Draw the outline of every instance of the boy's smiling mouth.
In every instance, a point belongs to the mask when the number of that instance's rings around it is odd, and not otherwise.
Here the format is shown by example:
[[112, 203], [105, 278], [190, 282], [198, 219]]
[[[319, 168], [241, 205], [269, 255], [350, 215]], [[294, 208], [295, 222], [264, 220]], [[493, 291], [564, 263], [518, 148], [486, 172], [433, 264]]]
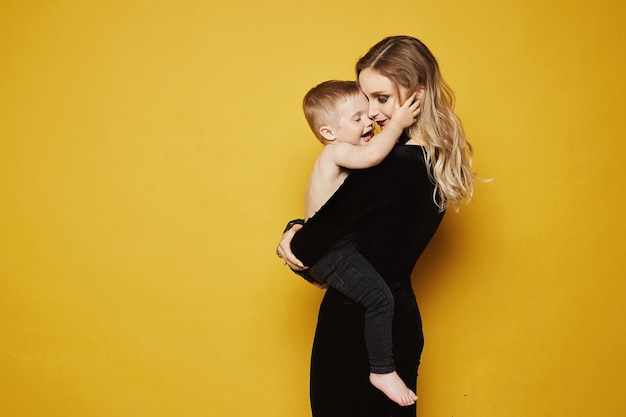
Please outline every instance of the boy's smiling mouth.
[[370, 140], [373, 136], [373, 129], [368, 131], [362, 135], [361, 134], [361, 139], [366, 141], [366, 142]]

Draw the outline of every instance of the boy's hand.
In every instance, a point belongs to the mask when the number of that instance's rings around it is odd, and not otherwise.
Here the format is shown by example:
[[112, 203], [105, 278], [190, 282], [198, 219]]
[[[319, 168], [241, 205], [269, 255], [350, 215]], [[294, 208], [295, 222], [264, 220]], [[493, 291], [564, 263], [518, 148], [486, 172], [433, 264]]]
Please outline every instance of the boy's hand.
[[397, 101], [393, 112], [390, 121], [398, 123], [403, 129], [407, 128], [414, 124], [421, 110], [420, 105], [421, 104], [419, 100], [414, 101], [416, 93], [414, 93], [400, 106]]

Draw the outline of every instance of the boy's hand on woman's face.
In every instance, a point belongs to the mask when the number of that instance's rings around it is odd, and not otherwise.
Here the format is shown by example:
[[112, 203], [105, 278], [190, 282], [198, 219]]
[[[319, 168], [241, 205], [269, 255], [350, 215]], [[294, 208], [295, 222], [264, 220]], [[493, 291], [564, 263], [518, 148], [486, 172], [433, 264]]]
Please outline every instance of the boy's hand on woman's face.
[[404, 129], [409, 127], [415, 123], [419, 114], [421, 109], [420, 105], [420, 101], [415, 99], [416, 97], [416, 93], [413, 93], [401, 106], [396, 102], [391, 119], [388, 121], [398, 123], [401, 128]]

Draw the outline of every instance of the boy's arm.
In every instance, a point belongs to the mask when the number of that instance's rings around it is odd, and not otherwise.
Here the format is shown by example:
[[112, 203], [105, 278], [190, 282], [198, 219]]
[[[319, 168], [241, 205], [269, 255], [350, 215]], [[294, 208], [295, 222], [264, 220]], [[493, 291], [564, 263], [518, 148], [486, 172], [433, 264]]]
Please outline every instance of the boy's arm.
[[389, 153], [402, 133], [404, 129], [414, 124], [419, 113], [420, 109], [418, 101], [414, 102], [415, 93], [405, 101], [403, 105], [395, 108], [391, 118], [385, 125], [381, 132], [374, 136], [371, 141], [364, 145], [357, 146], [346, 143], [340, 143], [333, 145], [333, 161], [337, 166], [350, 169], [362, 169], [371, 167], [379, 164]]

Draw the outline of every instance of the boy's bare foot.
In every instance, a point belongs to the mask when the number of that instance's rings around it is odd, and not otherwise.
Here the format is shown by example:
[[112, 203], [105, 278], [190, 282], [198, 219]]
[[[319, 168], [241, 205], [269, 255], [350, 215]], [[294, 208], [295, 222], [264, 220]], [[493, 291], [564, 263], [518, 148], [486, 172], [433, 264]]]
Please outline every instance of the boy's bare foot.
[[402, 406], [409, 406], [414, 404], [418, 398], [414, 392], [408, 388], [396, 372], [394, 372], [383, 374], [370, 373], [370, 383], [380, 390], [392, 400]]

